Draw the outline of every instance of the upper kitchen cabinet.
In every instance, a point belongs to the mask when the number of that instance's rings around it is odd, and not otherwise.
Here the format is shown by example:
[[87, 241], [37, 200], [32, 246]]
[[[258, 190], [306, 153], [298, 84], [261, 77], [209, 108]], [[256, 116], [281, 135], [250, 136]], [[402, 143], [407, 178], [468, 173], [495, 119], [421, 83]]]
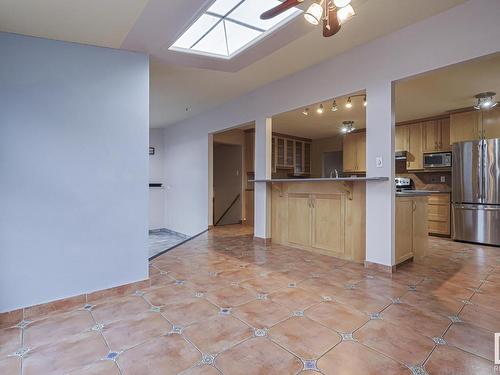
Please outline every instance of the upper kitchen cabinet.
[[295, 174], [310, 174], [311, 170], [311, 143], [303, 141], [296, 140], [294, 141], [295, 157], [295, 161], [294, 170]]
[[500, 108], [497, 107], [490, 110], [482, 111], [482, 134], [485, 139], [500, 138]]
[[448, 117], [443, 119], [426, 121], [422, 123], [422, 150], [424, 153], [435, 152], [448, 151], [451, 149], [450, 140], [450, 122]]
[[408, 149], [408, 127], [406, 126], [396, 126], [395, 133], [395, 151], [407, 151]]
[[366, 132], [359, 132], [355, 133], [346, 134], [343, 140], [343, 168], [344, 172], [366, 172]]
[[466, 141], [477, 140], [481, 138], [481, 125], [480, 127], [481, 120], [480, 111], [470, 111], [464, 112], [451, 114], [450, 119], [450, 143], [452, 144], [458, 142]]
[[404, 125], [408, 127], [408, 137], [407, 170], [419, 170], [423, 169], [423, 160], [422, 137], [422, 123], [414, 123], [416, 124]]

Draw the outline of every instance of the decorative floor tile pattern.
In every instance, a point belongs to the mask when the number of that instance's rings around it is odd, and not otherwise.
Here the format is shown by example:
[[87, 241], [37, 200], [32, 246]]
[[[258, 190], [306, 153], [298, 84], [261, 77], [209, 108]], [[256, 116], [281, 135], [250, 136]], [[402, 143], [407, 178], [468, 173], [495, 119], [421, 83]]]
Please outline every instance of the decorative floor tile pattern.
[[256, 244], [252, 238], [252, 227], [227, 226], [217, 228], [150, 261], [151, 287], [129, 293], [121, 297], [102, 296], [100, 300], [78, 301], [69, 312], [46, 312], [43, 317], [27, 316], [0, 328], [0, 374], [78, 374], [113, 375], [156, 374], [211, 375], [320, 373], [325, 374], [493, 374], [493, 332], [500, 332], [500, 253], [498, 249], [431, 238], [429, 255], [418, 263], [407, 263], [391, 275], [364, 269], [362, 265], [283, 246]]

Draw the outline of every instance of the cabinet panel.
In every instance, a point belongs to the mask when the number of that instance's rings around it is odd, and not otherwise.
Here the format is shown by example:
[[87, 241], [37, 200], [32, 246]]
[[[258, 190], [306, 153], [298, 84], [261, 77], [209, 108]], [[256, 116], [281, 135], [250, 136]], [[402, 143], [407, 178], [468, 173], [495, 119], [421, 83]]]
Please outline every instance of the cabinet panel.
[[409, 145], [407, 159], [407, 170], [416, 170], [423, 169], [423, 165], [422, 138], [422, 127], [420, 123], [408, 125], [409, 139]]
[[414, 204], [412, 198], [396, 198], [396, 208], [395, 219], [397, 227], [395, 243], [396, 249], [396, 264], [397, 264], [409, 258], [413, 255], [413, 214]]
[[333, 194], [329, 195], [315, 195], [313, 202], [313, 220], [312, 225], [313, 229], [312, 238], [312, 246], [319, 249], [330, 251], [337, 254], [343, 254], [345, 250], [344, 247], [345, 236], [344, 232], [345, 212], [345, 207], [344, 196], [340, 194]]
[[306, 142], [304, 144], [304, 173], [305, 173], [309, 174], [311, 171], [311, 144]]
[[447, 118], [446, 119], [442, 119], [438, 121], [438, 124], [440, 128], [440, 150], [443, 151], [450, 151], [451, 149], [450, 136], [450, 120], [451, 119]]
[[288, 219], [288, 242], [303, 246], [310, 246], [311, 242], [311, 214], [310, 199], [308, 194], [289, 194], [287, 199]]
[[451, 223], [450, 204], [450, 194], [437, 194], [429, 196], [428, 201], [428, 217], [429, 233], [449, 236], [450, 234]]
[[362, 133], [357, 133], [356, 142], [356, 158], [357, 162], [356, 171], [361, 172], [365, 172], [366, 170], [366, 133], [364, 132], [360, 132]]
[[356, 159], [356, 134], [348, 134], [344, 136], [343, 143], [343, 168], [345, 172], [352, 172], [356, 171], [357, 160]]
[[500, 108], [496, 107], [496, 108], [486, 111], [482, 111], [482, 118], [483, 134], [484, 138], [488, 139], [495, 138], [500, 138]]
[[285, 165], [288, 167], [293, 167], [294, 163], [294, 141], [290, 139], [286, 139], [285, 142], [286, 147], [285, 148], [285, 154], [286, 156], [285, 161]]
[[406, 126], [397, 126], [395, 132], [395, 150], [398, 151], [407, 151], [408, 149], [408, 127]]
[[279, 166], [284, 166], [285, 164], [285, 139], [281, 138], [277, 138], [277, 161], [276, 165]]
[[295, 173], [303, 173], [304, 166], [303, 165], [303, 142], [297, 141], [295, 141]]
[[423, 152], [432, 152], [440, 150], [440, 127], [436, 121], [427, 121], [422, 123], [422, 146]]
[[480, 111], [471, 111], [469, 112], [458, 113], [450, 115], [450, 143], [452, 144], [457, 142], [473, 140], [478, 140], [480, 137], [480, 125], [479, 127], [480, 119]]

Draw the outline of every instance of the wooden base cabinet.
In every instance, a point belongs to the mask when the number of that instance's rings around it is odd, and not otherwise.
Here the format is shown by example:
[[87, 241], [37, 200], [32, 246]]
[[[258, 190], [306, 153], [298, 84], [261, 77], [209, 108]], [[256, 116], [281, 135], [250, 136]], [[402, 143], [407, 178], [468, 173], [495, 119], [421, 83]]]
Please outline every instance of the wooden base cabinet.
[[396, 224], [395, 253], [395, 264], [401, 263], [411, 258], [420, 259], [426, 255], [428, 250], [427, 198], [427, 196], [417, 196], [413, 197], [396, 197], [396, 211], [395, 218]]
[[450, 236], [451, 232], [450, 230], [451, 226], [451, 213], [450, 194], [434, 194], [428, 197], [428, 211], [429, 233], [444, 236]]
[[365, 202], [364, 184], [320, 183], [291, 183], [273, 184], [272, 201], [272, 242], [299, 248], [319, 253], [356, 261], [363, 261], [365, 256], [364, 230], [365, 226], [364, 206]]

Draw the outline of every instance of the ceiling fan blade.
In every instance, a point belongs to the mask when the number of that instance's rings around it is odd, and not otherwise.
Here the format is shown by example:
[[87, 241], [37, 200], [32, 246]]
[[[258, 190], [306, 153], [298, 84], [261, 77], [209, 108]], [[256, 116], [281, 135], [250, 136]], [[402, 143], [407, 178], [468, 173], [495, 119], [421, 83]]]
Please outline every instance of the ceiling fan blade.
[[338, 20], [337, 15], [337, 8], [335, 7], [329, 7], [328, 10], [328, 14], [323, 21], [323, 36], [326, 37], [330, 37], [334, 35], [340, 30], [341, 26]]
[[282, 3], [275, 7], [261, 14], [260, 18], [264, 20], [270, 19], [297, 5], [303, 2], [305, 0], [286, 0], [282, 2]]

